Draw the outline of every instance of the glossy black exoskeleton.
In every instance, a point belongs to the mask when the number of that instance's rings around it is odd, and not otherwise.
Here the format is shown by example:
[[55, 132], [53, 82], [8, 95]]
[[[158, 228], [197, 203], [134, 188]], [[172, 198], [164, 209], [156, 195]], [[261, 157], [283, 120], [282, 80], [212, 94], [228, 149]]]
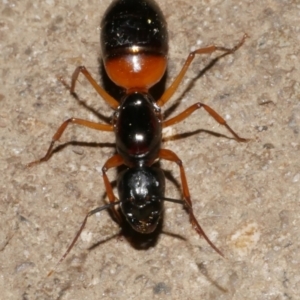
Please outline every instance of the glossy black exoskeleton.
[[160, 53], [166, 55], [168, 51], [168, 35], [166, 22], [160, 9], [154, 1], [150, 0], [122, 0], [120, 1], [114, 1], [106, 11], [101, 23], [101, 39], [102, 57], [105, 59], [116, 56], [124, 56], [126, 50], [130, 53], [133, 51], [143, 51], [149, 53], [156, 54]]
[[[156, 102], [150, 94], [149, 89], [161, 79], [167, 68], [168, 36], [166, 22], [161, 11], [156, 3], [152, 0], [116, 0], [111, 3], [104, 15], [101, 25], [101, 44], [103, 63], [107, 74], [112, 81], [124, 90], [124, 95], [120, 102], [115, 99], [97, 84], [85, 67], [81, 66], [74, 71], [70, 88], [71, 94], [75, 94], [75, 87], [78, 76], [82, 73], [108, 105], [112, 107], [115, 111], [112, 124], [102, 124], [76, 118], [71, 118], [62, 123], [55, 134], [45, 156], [29, 164], [31, 166], [47, 160], [51, 157], [54, 146], [70, 123], [84, 126], [101, 131], [110, 131], [115, 133], [117, 153], [107, 160], [102, 169], [105, 187], [110, 203], [89, 212], [86, 216], [78, 232], [59, 263], [64, 259], [73, 247], [84, 227], [89, 216], [105, 209], [111, 209], [120, 225], [123, 219], [116, 208], [116, 204], [120, 206], [121, 212], [134, 230], [143, 233], [150, 233], [154, 231], [158, 224], [163, 211], [163, 202], [168, 201], [183, 204], [188, 212], [191, 224], [198, 234], [204, 237], [210, 246], [221, 255], [221, 251], [209, 240], [194, 216], [190, 194], [182, 162], [174, 152], [161, 146], [162, 138], [162, 129], [180, 122], [188, 117], [195, 111], [202, 108], [207, 112], [219, 123], [227, 128], [234, 136], [237, 141], [243, 142], [247, 140], [241, 138], [229, 127], [224, 119], [210, 107], [200, 102], [194, 104], [176, 116], [164, 121], [161, 114], [161, 107], [168, 102], [177, 89], [196, 54], [207, 54], [218, 50], [224, 52], [219, 58], [234, 52], [243, 44], [247, 36], [246, 34], [235, 47], [231, 48], [213, 46], [197, 49], [189, 54], [181, 70], [171, 85]], [[165, 197], [165, 179], [162, 170], [153, 166], [156, 161], [162, 159], [175, 162], [179, 167], [183, 193], [183, 200], [170, 199]], [[115, 196], [110, 182], [107, 176], [107, 169], [125, 165], [126, 169], [118, 175], [118, 187], [119, 201]]]
[[163, 202], [165, 190], [165, 179], [163, 171], [160, 169], [152, 167], [136, 167], [127, 169], [120, 174], [118, 180], [118, 192], [120, 199], [120, 208], [129, 224], [137, 231], [141, 233], [150, 233], [155, 230], [159, 221], [163, 211]]
[[131, 167], [138, 166], [142, 167], [152, 165], [154, 161], [158, 156], [159, 151], [161, 147], [162, 133], [162, 126], [160, 113], [160, 109], [156, 106], [153, 98], [148, 94], [133, 93], [126, 95], [116, 113], [115, 131], [116, 135], [116, 147], [117, 151], [123, 158], [127, 166]]

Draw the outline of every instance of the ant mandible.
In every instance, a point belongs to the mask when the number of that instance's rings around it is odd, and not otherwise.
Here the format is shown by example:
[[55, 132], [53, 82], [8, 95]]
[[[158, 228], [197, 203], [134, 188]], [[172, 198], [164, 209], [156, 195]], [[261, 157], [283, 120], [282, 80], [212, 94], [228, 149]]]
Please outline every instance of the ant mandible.
[[[62, 123], [54, 135], [46, 155], [40, 159], [29, 163], [29, 167], [48, 160], [51, 156], [55, 142], [58, 141], [69, 124], [76, 124], [102, 131], [110, 131], [115, 133], [116, 141], [116, 154], [107, 160], [102, 169], [102, 173], [107, 195], [109, 199], [109, 204], [96, 208], [88, 213], [72, 242], [58, 263], [62, 261], [72, 249], [90, 216], [105, 209], [111, 209], [117, 221], [121, 225], [122, 218], [119, 212], [115, 207], [119, 205], [122, 213], [135, 231], [146, 234], [154, 231], [158, 224], [162, 214], [164, 201], [168, 201], [183, 204], [188, 212], [191, 224], [198, 234], [203, 237], [216, 252], [223, 256], [222, 252], [212, 243], [203, 230], [194, 216], [190, 194], [185, 173], [182, 162], [173, 151], [161, 148], [162, 138], [162, 129], [180, 122], [188, 117], [195, 111], [201, 108], [205, 109], [218, 123], [226, 127], [239, 142], [248, 141], [238, 136], [218, 113], [208, 106], [199, 101], [176, 116], [167, 120], [162, 120], [161, 107], [168, 102], [180, 84], [188, 68], [196, 54], [207, 54], [217, 51], [224, 51], [220, 57], [233, 53], [242, 46], [247, 37], [246, 33], [235, 47], [231, 48], [213, 46], [197, 49], [189, 54], [181, 70], [171, 85], [165, 91], [158, 101], [154, 100], [148, 91], [151, 87], [160, 81], [166, 70], [168, 49], [168, 35], [166, 22], [160, 9], [154, 0], [115, 0], [110, 5], [104, 15], [101, 25], [101, 46], [103, 62], [107, 74], [114, 83], [124, 89], [124, 95], [119, 102], [98, 85], [84, 66], [77, 67], [73, 74], [70, 89], [71, 94], [75, 95], [75, 87], [79, 74], [83, 74], [98, 93], [114, 111], [112, 124], [102, 124], [76, 118], [71, 118]], [[159, 158], [176, 163], [179, 167], [184, 200], [165, 198], [165, 179], [163, 171], [153, 165]], [[114, 194], [106, 173], [109, 169], [123, 165], [127, 169], [119, 174], [117, 182], [119, 201]]]

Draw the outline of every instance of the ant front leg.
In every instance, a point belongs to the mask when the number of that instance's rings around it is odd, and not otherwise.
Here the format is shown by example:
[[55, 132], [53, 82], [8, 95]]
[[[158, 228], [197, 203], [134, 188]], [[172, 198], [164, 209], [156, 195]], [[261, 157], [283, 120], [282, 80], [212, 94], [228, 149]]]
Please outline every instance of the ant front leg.
[[190, 219], [190, 223], [191, 223], [193, 227], [199, 235], [204, 237], [204, 238], [207, 242], [216, 252], [222, 256], [224, 256], [222, 252], [212, 243], [198, 222], [195, 216], [194, 216], [191, 199], [187, 181], [185, 173], [182, 162], [176, 154], [170, 150], [166, 149], [161, 149], [158, 156], [161, 159], [163, 159], [174, 162], [179, 166], [182, 186], [183, 190], [183, 194], [186, 206], [186, 208], [189, 214]]
[[59, 140], [65, 130], [70, 123], [75, 124], [81, 125], [86, 127], [101, 131], [113, 131], [113, 125], [97, 123], [88, 121], [86, 120], [75, 118], [70, 118], [61, 124], [61, 125], [56, 132], [52, 138], [52, 140], [45, 156], [40, 159], [39, 159], [28, 164], [27, 167], [32, 167], [32, 166], [40, 163], [46, 161], [48, 161], [51, 156], [55, 142]]
[[235, 138], [237, 141], [242, 142], [246, 142], [250, 140], [243, 138], [242, 138], [237, 135], [226, 122], [217, 112], [210, 107], [200, 102], [194, 104], [178, 115], [168, 120], [164, 121], [163, 122], [162, 127], [163, 125], [163, 128], [176, 124], [182, 121], [188, 117], [195, 111], [198, 109], [203, 108], [221, 125], [225, 126], [231, 133]]
[[[114, 203], [116, 199], [115, 195], [114, 195], [112, 187], [110, 182], [107, 176], [106, 172], [111, 168], [117, 167], [122, 165], [124, 164], [124, 160], [123, 159], [119, 154], [116, 154], [107, 160], [102, 169], [102, 174], [106, 190], [107, 195], [109, 199], [110, 203]], [[114, 215], [120, 226], [122, 222], [122, 219], [119, 213], [115, 208], [113, 205], [112, 210]]]
[[214, 45], [203, 48], [201, 48], [191, 52], [185, 62], [180, 72], [175, 79], [171, 85], [164, 93], [160, 99], [156, 102], [157, 105], [161, 107], [162, 106], [171, 98], [176, 91], [182, 80], [185, 74], [193, 60], [196, 54], [210, 54], [216, 51], [221, 51], [226, 52], [219, 56], [218, 59], [230, 54], [234, 53], [236, 51], [243, 45], [245, 41], [248, 36], [246, 33], [237, 45], [232, 48], [219, 47]]

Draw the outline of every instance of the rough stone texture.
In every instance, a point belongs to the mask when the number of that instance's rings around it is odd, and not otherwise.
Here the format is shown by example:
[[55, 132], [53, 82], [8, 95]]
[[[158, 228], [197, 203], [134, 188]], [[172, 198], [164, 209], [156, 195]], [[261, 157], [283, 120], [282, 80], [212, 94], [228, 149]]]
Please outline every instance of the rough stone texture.
[[[179, 90], [167, 106], [178, 105], [172, 112], [172, 116], [198, 101], [202, 101], [218, 111], [240, 135], [252, 139], [247, 143], [239, 143], [232, 139], [230, 134], [203, 111], [196, 112], [190, 118], [168, 130], [165, 146], [175, 151], [184, 162], [194, 205], [195, 214], [209, 237], [225, 254], [225, 260], [217, 254], [192, 229], [185, 211], [179, 205], [167, 203], [163, 229], [155, 246], [145, 250], [137, 250], [125, 239], [119, 240], [114, 236], [120, 231], [107, 212], [91, 217], [81, 237], [65, 261], [59, 265], [51, 277], [45, 277], [55, 265], [76, 233], [86, 212], [102, 204], [105, 194], [100, 169], [113, 152], [114, 135], [71, 125], [61, 139], [62, 148], [48, 162], [26, 170], [25, 164], [40, 157], [44, 154], [55, 131], [65, 118], [73, 116], [98, 121], [97, 115], [75, 101], [57, 78], [61, 74], [68, 82], [76, 66], [85, 65], [99, 82], [99, 22], [110, 0], [68, 1], [51, 0], [34, 2], [26, 1], [2, 1], [0, 5], [0, 104], [1, 170], [0, 201], [0, 269], [0, 299], [298, 299], [300, 287], [300, 232], [299, 185], [300, 177], [299, 140], [300, 122], [300, 86], [299, 79], [300, 1], [222, 1], [158, 0], [167, 20], [170, 34], [170, 46], [168, 84], [177, 73], [191, 49], [211, 44], [233, 46], [247, 32], [250, 37], [243, 47], [233, 54], [221, 60], [198, 80], [193, 80], [216, 54], [196, 57]], [[98, 112], [109, 117], [112, 112], [82, 76], [77, 91], [81, 99]], [[173, 181], [168, 182], [167, 196], [180, 197], [178, 169], [175, 164], [163, 162], [162, 167], [173, 174]], [[113, 170], [109, 174], [112, 181], [117, 176]], [[73, 141], [80, 141], [85, 145], [78, 145]]]

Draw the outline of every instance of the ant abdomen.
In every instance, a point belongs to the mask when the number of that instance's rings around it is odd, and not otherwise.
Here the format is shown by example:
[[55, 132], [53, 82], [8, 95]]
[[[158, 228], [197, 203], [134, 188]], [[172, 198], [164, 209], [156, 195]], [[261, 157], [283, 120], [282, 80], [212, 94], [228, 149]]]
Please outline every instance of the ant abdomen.
[[101, 26], [101, 46], [103, 59], [105, 68], [108, 75], [113, 82], [127, 90], [147, 90], [160, 80], [165, 72], [167, 64], [168, 40], [167, 25], [160, 9], [154, 1], [150, 0], [117, 0], [111, 3], [104, 16]]

